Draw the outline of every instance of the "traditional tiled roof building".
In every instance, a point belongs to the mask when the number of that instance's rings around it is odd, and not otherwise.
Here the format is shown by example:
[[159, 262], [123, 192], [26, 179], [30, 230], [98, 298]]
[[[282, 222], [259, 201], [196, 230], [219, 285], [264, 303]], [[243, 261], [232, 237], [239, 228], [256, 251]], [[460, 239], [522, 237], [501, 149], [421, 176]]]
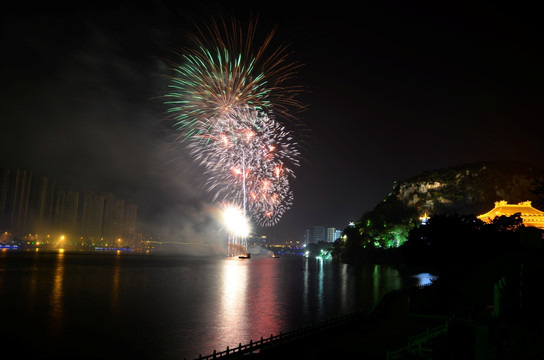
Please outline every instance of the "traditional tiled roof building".
[[520, 212], [524, 225], [544, 229], [544, 212], [534, 208], [531, 204], [531, 201], [527, 201], [516, 204], [508, 204], [506, 200], [496, 201], [493, 209], [486, 213], [478, 216], [478, 218], [485, 222], [491, 222], [495, 217], [506, 216], [510, 216]]

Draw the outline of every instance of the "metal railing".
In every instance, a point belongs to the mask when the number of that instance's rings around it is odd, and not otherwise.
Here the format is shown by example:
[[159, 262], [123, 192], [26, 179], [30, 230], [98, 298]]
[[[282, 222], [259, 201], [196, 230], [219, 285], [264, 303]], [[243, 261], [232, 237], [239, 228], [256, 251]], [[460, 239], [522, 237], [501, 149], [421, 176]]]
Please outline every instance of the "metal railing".
[[436, 327], [429, 329], [419, 334], [409, 337], [407, 346], [400, 348], [396, 350], [392, 351], [387, 350], [386, 355], [386, 360], [400, 359], [407, 353], [417, 353], [421, 357], [423, 350], [423, 345], [438, 336], [444, 334], [448, 332], [448, 320], [445, 323]]
[[198, 359], [206, 360], [211, 359], [236, 357], [261, 352], [264, 348], [286, 343], [313, 333], [323, 331], [327, 329], [352, 320], [361, 319], [369, 315], [362, 312], [354, 312], [315, 322], [285, 333], [281, 333], [278, 335], [271, 334], [269, 338], [262, 338], [254, 343], [251, 339], [249, 344], [242, 345], [241, 343], [236, 347], [230, 348], [227, 346], [226, 350], [218, 352], [214, 349], [213, 353], [205, 356], [199, 355]]
[[[271, 334], [269, 338], [262, 338], [254, 343], [251, 339], [249, 344], [242, 345], [241, 343], [236, 347], [231, 348], [227, 346], [226, 350], [218, 352], [214, 349], [213, 353], [205, 356], [199, 355], [198, 359], [206, 360], [220, 358], [232, 358], [254, 353], [259, 353], [262, 349], [286, 343], [311, 334], [325, 330], [356, 319], [370, 319], [379, 314], [384, 306], [387, 298], [391, 298], [403, 293], [415, 290], [419, 290], [427, 286], [414, 286], [416, 287], [391, 290], [384, 294], [368, 313], [362, 312], [355, 312], [342, 315], [308, 324], [300, 328], [276, 335]], [[387, 353], [388, 359], [395, 359], [388, 356], [397, 356], [407, 349], [411, 348], [419, 341], [420, 334], [412, 338], [407, 347]], [[447, 322], [446, 324], [430, 330], [429, 335], [422, 334], [425, 336], [438, 336], [434, 333], [445, 326], [447, 333]]]

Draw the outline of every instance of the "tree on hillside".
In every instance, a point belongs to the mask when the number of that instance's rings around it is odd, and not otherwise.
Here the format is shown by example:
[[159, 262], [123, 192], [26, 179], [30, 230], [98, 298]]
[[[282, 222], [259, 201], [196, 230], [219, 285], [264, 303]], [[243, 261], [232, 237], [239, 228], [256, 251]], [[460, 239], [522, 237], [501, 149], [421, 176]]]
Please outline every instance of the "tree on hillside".
[[[479, 239], [470, 239], [476, 228], [468, 228], [479, 226], [482, 232], [484, 224], [477, 224], [476, 218], [472, 215], [461, 217], [454, 214], [473, 214], [486, 212], [491, 204], [499, 199], [508, 199], [512, 201], [523, 201], [534, 198], [529, 190], [539, 194], [544, 201], [544, 169], [538, 169], [524, 163], [498, 161], [500, 162], [484, 162], [428, 171], [414, 177], [396, 182], [391, 193], [386, 196], [373, 210], [363, 214], [354, 227], [346, 229], [347, 238], [335, 244], [335, 258], [355, 259], [365, 257], [376, 249], [385, 250], [400, 247], [409, 240], [421, 236], [433, 239], [439, 237], [427, 233], [432, 230], [440, 234], [441, 241], [434, 242], [431, 248], [415, 241], [406, 247], [422, 247], [420, 256], [429, 251], [437, 253], [457, 250], [456, 245], [465, 244], [470, 250], [465, 255], [461, 249], [456, 256], [462, 258], [473, 255], [477, 251], [486, 252], [486, 246], [494, 248], [493, 242], [499, 238], [510, 237], [510, 233], [502, 234], [502, 230], [515, 230], [517, 225], [513, 223], [506, 226], [504, 222], [513, 222], [515, 218], [500, 220], [486, 231], [479, 234]], [[430, 228], [420, 228], [419, 219], [425, 212], [434, 219], [434, 225]], [[488, 236], [496, 238], [488, 244], [484, 238]], [[451, 218], [440, 217], [449, 213]], [[534, 182], [540, 185], [534, 187]]]
[[333, 259], [346, 263], [353, 263], [358, 262], [361, 257], [361, 253], [363, 248], [363, 239], [357, 227], [347, 227], [343, 232], [341, 237], [334, 242], [333, 246], [332, 255]]
[[410, 229], [415, 226], [416, 213], [414, 209], [406, 208], [396, 195], [390, 194], [371, 211], [364, 214], [358, 222], [359, 232], [363, 238], [362, 245], [366, 248], [370, 247], [375, 248], [386, 248], [397, 247], [401, 245], [407, 240]]
[[519, 213], [508, 217], [504, 216], [495, 218], [490, 224], [486, 224], [473, 215], [460, 216], [456, 214], [437, 215], [432, 217], [426, 225], [421, 225], [413, 229], [410, 233], [408, 240], [401, 248], [404, 259], [409, 263], [422, 265], [427, 264], [443, 268], [483, 261], [493, 256], [519, 248], [519, 230], [523, 228], [523, 221]]
[[524, 227], [523, 220], [519, 212], [509, 216], [504, 215], [495, 217], [491, 223], [491, 228], [497, 232], [510, 231], [517, 231], [521, 228]]

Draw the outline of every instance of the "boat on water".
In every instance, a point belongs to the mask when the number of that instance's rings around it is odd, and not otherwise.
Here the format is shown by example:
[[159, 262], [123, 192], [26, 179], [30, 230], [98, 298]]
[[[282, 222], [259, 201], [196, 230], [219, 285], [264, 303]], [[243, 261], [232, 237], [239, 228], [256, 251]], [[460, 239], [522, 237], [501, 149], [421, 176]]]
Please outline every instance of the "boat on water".
[[281, 256], [279, 256], [275, 254], [274, 255], [273, 253], [272, 258], [278, 258]]
[[249, 259], [250, 257], [250, 253], [245, 254], [247, 255], [242, 255], [238, 256], [238, 258], [243, 259]]

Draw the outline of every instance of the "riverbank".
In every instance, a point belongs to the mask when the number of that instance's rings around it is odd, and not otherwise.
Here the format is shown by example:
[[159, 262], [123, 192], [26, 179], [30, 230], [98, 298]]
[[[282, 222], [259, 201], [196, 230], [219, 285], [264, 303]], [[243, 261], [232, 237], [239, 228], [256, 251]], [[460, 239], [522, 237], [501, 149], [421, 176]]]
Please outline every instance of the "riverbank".
[[[471, 359], [480, 360], [503, 359], [542, 359], [544, 352], [541, 346], [544, 341], [544, 317], [540, 304], [539, 281], [544, 273], [544, 257], [541, 250], [510, 253], [482, 264], [456, 268], [443, 275], [433, 284], [422, 288], [411, 288], [388, 293], [369, 316], [346, 322], [338, 326], [329, 327], [304, 337], [288, 340], [265, 347], [259, 353], [243, 356], [258, 359], [296, 358], [326, 359], [355, 357], [369, 359], [396, 359]], [[447, 329], [434, 336], [427, 335], [434, 329]], [[410, 343], [419, 335], [421, 340], [410, 349]]]

